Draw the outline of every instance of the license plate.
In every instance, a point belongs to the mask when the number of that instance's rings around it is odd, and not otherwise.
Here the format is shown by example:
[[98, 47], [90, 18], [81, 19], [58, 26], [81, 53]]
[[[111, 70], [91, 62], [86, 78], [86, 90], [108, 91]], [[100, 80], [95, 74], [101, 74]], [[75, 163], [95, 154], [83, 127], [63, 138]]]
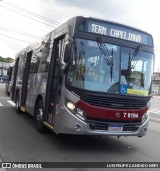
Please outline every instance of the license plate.
[[110, 125], [109, 127], [108, 125], [108, 131], [111, 132], [116, 132], [123, 131], [123, 126], [114, 126]]

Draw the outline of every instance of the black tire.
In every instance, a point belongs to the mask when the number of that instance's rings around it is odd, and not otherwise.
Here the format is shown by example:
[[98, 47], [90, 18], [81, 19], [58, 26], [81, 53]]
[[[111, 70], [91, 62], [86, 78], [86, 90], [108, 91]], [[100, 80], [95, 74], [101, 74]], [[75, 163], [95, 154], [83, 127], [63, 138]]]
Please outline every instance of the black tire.
[[45, 127], [43, 123], [44, 117], [44, 113], [43, 112], [44, 110], [43, 105], [43, 101], [41, 100], [39, 100], [35, 108], [35, 118], [36, 126], [37, 130], [41, 133], [45, 133], [47, 128]]
[[6, 89], [6, 93], [9, 97], [10, 95], [10, 91], [9, 93], [8, 89]]
[[16, 98], [15, 109], [18, 114], [20, 114], [22, 112], [20, 108], [19, 95], [19, 93], [17, 93]]

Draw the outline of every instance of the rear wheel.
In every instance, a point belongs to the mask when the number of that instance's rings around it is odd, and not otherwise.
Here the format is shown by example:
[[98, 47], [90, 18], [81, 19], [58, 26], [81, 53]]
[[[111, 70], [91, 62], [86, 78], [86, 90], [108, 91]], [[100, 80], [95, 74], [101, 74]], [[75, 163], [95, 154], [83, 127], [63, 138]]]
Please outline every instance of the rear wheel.
[[37, 130], [42, 133], [44, 133], [46, 130], [46, 128], [43, 123], [44, 118], [44, 114], [43, 110], [44, 112], [43, 105], [43, 101], [41, 100], [39, 100], [36, 106], [35, 111], [35, 118]]

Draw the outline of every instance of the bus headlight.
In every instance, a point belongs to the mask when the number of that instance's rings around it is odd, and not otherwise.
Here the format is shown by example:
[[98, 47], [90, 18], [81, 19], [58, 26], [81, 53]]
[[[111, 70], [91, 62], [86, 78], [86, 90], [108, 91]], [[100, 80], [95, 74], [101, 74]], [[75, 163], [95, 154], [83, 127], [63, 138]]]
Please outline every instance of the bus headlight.
[[75, 111], [75, 107], [76, 108], [74, 103], [73, 103], [69, 101], [67, 101], [66, 105], [69, 110], [74, 111]]
[[81, 120], [85, 120], [85, 114], [83, 110], [77, 107], [76, 110], [76, 116], [80, 118]]
[[85, 112], [81, 109], [78, 107], [72, 102], [67, 99], [66, 102], [66, 106], [68, 110], [69, 110], [80, 119], [84, 121], [85, 119]]
[[142, 117], [141, 122], [142, 124], [146, 121], [149, 116], [148, 117], [148, 113], [145, 113]]

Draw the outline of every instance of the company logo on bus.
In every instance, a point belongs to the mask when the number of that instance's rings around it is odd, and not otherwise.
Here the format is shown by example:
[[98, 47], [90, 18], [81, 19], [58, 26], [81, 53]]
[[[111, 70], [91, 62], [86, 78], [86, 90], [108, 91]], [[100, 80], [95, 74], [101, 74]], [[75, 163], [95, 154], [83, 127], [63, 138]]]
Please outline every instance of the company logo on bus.
[[120, 118], [120, 113], [116, 113], [116, 118]]

